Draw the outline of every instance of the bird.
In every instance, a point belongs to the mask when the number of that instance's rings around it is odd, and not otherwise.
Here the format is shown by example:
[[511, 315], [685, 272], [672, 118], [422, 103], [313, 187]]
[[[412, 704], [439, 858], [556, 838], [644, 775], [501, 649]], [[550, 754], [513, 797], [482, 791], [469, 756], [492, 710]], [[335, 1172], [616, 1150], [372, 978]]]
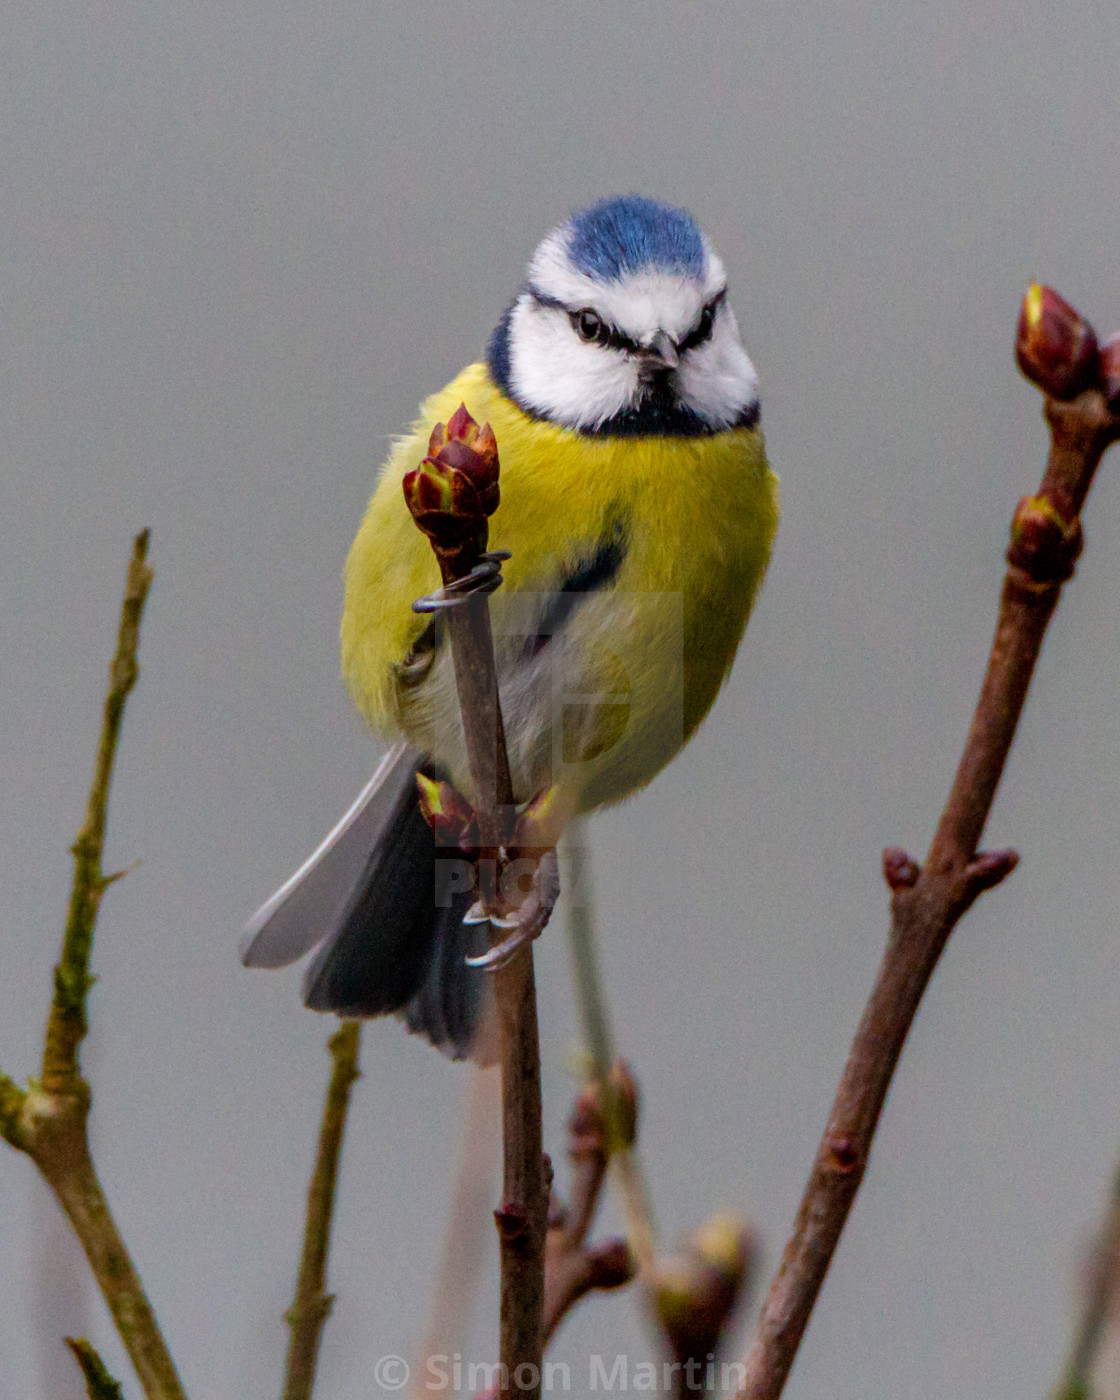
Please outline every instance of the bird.
[[418, 614], [411, 605], [441, 582], [436, 558], [406, 508], [400, 482], [426, 455], [431, 434], [460, 408], [493, 429], [501, 459], [500, 506], [490, 521], [490, 548], [510, 554], [490, 604], [501, 702], [515, 796], [521, 803], [548, 792], [557, 827], [642, 789], [673, 758], [706, 716], [730, 670], [770, 559], [780, 513], [778, 481], [768, 464], [760, 422], [759, 379], [740, 335], [721, 258], [688, 211], [644, 195], [608, 197], [571, 214], [542, 240], [482, 356], [424, 402], [410, 432], [395, 440], [346, 561], [341, 634], [342, 674], [358, 709], [390, 748], [371, 779], [320, 847], [250, 920], [241, 944], [244, 965], [276, 968], [313, 951], [302, 985], [306, 1006], [347, 1016], [397, 1015], [451, 1058], [486, 1058], [478, 1043], [489, 979], [466, 960], [485, 948], [485, 926], [463, 921], [474, 895], [466, 882], [440, 876], [433, 835], [417, 804], [416, 773], [434, 774], [469, 794], [470, 780], [445, 622]]

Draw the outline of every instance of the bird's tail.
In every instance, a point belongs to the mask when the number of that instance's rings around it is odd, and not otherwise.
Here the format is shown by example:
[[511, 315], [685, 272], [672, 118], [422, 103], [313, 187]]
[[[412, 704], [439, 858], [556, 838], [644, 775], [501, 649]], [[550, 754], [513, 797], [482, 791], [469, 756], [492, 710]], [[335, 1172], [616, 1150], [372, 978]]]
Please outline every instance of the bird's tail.
[[418, 807], [415, 774], [425, 761], [418, 751], [400, 743], [391, 750], [355, 803], [318, 849], [249, 922], [240, 952], [244, 965], [254, 967], [282, 967], [316, 947], [304, 977], [304, 1000], [309, 1007], [346, 1016], [372, 1016], [392, 1012], [450, 1056], [490, 1059], [489, 1037], [479, 1035], [487, 992], [487, 975], [466, 966], [466, 957], [486, 950], [486, 925], [464, 925], [462, 919], [474, 896], [456, 852], [437, 852], [433, 835]]

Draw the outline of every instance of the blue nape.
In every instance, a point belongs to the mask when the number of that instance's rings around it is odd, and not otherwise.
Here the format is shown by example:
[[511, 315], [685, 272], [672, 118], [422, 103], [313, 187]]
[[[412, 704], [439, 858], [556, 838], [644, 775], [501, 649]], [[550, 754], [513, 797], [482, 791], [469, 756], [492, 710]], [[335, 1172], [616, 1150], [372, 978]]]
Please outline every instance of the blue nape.
[[704, 253], [701, 231], [687, 212], [652, 199], [631, 195], [606, 199], [574, 214], [569, 221], [567, 247], [573, 265], [580, 271], [599, 280], [612, 280], [643, 268], [654, 267], [698, 276], [703, 271]]

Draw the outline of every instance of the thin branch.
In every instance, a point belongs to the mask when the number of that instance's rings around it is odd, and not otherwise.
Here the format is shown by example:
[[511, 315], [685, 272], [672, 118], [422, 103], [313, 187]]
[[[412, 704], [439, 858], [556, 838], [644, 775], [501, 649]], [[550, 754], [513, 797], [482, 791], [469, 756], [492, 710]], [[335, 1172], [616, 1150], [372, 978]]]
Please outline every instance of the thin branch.
[[101, 895], [118, 876], [102, 874], [101, 864], [110, 784], [125, 703], [138, 675], [137, 651], [141, 616], [153, 574], [147, 562], [148, 531], [136, 536], [128, 570], [95, 767], [85, 818], [73, 848], [75, 863], [73, 884], [44, 1042], [41, 1082], [25, 1090], [0, 1075], [0, 1133], [12, 1146], [30, 1155], [55, 1193], [76, 1232], [148, 1400], [185, 1400], [183, 1391], [148, 1299], [114, 1222], [90, 1156], [87, 1131], [91, 1092], [80, 1071], [78, 1050], [87, 1028], [86, 998], [92, 982], [88, 967]]
[[849, 1055], [795, 1223], [761, 1315], [740, 1395], [751, 1400], [774, 1400], [782, 1391], [842, 1229], [863, 1176], [882, 1105], [918, 1004], [953, 928], [980, 893], [997, 885], [1017, 864], [1015, 852], [977, 853], [977, 848], [1016, 729], [1045, 631], [1081, 544], [1080, 511], [1104, 450], [1120, 436], [1120, 406], [1111, 411], [1091, 360], [1085, 372], [1085, 323], [1052, 292], [1032, 287], [1020, 322], [1019, 365], [1044, 387], [1066, 342], [1077, 350], [1078, 397], [1067, 403], [1048, 397], [1045, 408], [1052, 444], [1040, 492], [1016, 509], [994, 641], [980, 697], [952, 789], [925, 862], [921, 869], [900, 850], [884, 852], [884, 872], [892, 892], [892, 916], [887, 948]]
[[1115, 1303], [1120, 1285], [1120, 1166], [1114, 1172], [1106, 1214], [1094, 1246], [1088, 1287], [1062, 1383], [1055, 1392], [1054, 1400], [1086, 1400], [1090, 1393], [1090, 1379], [1098, 1356], [1108, 1320]]
[[[479, 879], [482, 908], [493, 917], [509, 913], [499, 888], [502, 849], [511, 842], [516, 811], [501, 710], [487, 592], [456, 586], [471, 577], [485, 549], [489, 517], [498, 506], [499, 451], [489, 424], [480, 429], [462, 404], [446, 425], [436, 425], [429, 444], [429, 456], [402, 481], [406, 502], [419, 528], [428, 536], [440, 567], [445, 593], [451, 588], [458, 604], [445, 610], [480, 840]], [[542, 1143], [539, 1035], [532, 949], [528, 941], [493, 973], [502, 1086], [503, 1183], [501, 1204], [495, 1214], [500, 1243], [500, 1394], [539, 1397], [543, 1336], [544, 1250], [548, 1207]], [[502, 932], [490, 922], [490, 949], [503, 945]]]
[[121, 1387], [110, 1374], [93, 1346], [85, 1338], [72, 1338], [66, 1337], [65, 1341], [76, 1360], [82, 1372], [89, 1400], [123, 1400]]
[[589, 848], [583, 837], [583, 821], [577, 818], [569, 824], [566, 843], [567, 851], [568, 930], [576, 998], [583, 1022], [593, 1078], [597, 1082], [607, 1117], [608, 1153], [623, 1199], [629, 1243], [640, 1276], [647, 1277], [654, 1263], [656, 1250], [651, 1207], [633, 1133], [622, 1132], [615, 1089], [610, 1082], [615, 1056], [605, 996], [598, 964], [589, 869]]
[[109, 688], [105, 699], [102, 728], [85, 819], [74, 844], [74, 875], [60, 960], [55, 970], [55, 989], [45, 1037], [42, 1068], [42, 1087], [45, 1093], [75, 1093], [79, 1084], [78, 1048], [87, 1031], [86, 997], [92, 981], [88, 971], [95, 925], [102, 895], [117, 876], [104, 876], [101, 868], [110, 784], [126, 700], [140, 674], [137, 660], [140, 620], [154, 572], [147, 562], [148, 530], [136, 537], [127, 575], [115, 654], [111, 663]]
[[[502, 1395], [539, 1396], [543, 1339], [544, 1246], [547, 1217], [547, 1195], [544, 1182], [539, 1038], [532, 948], [526, 944], [513, 960], [493, 973], [502, 1081], [503, 1180], [501, 1204], [495, 1215], [500, 1239], [500, 1342]], [[496, 871], [502, 809], [512, 812], [514, 799], [503, 732], [487, 599], [478, 595], [450, 613], [449, 629], [481, 835], [483, 903], [489, 909], [496, 889], [487, 887], [486, 872]], [[501, 934], [491, 925], [492, 945], [500, 942]]]
[[631, 1250], [623, 1239], [609, 1239], [597, 1244], [587, 1243], [610, 1158], [610, 1132], [605, 1095], [593, 1084], [578, 1097], [569, 1120], [568, 1155], [572, 1165], [569, 1197], [566, 1207], [555, 1201], [549, 1222], [545, 1250], [545, 1291], [544, 1322], [545, 1346], [567, 1313], [591, 1291], [613, 1289], [628, 1283], [635, 1273]]
[[291, 1333], [287, 1356], [283, 1400], [311, 1400], [322, 1329], [333, 1304], [333, 1296], [325, 1292], [326, 1268], [339, 1162], [352, 1083], [359, 1077], [358, 1060], [361, 1024], [358, 1020], [344, 1020], [326, 1044], [332, 1059], [332, 1069], [324, 1105], [316, 1161], [308, 1190], [305, 1229], [294, 1299], [286, 1317]]

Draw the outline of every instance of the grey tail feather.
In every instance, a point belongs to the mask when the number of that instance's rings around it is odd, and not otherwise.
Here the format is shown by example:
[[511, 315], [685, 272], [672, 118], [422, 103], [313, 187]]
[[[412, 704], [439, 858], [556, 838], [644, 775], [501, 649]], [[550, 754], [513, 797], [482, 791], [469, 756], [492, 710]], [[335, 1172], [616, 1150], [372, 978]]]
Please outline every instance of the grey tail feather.
[[400, 764], [391, 774], [396, 796], [334, 927], [322, 941], [304, 976], [304, 1000], [309, 1007], [346, 1016], [373, 1016], [393, 1012], [452, 1058], [492, 1059], [489, 1036], [477, 1037], [490, 987], [487, 974], [466, 966], [466, 957], [486, 949], [486, 925], [464, 925], [462, 919], [474, 898], [468, 865], [456, 851], [437, 851], [432, 831], [419, 810], [415, 774], [422, 761], [413, 750], [413, 762]]
[[336, 930], [349, 904], [351, 896], [395, 808], [403, 785], [410, 782], [423, 756], [401, 741], [388, 752], [352, 806], [309, 858], [249, 920], [240, 946], [241, 958], [245, 966], [275, 968], [295, 962]]

